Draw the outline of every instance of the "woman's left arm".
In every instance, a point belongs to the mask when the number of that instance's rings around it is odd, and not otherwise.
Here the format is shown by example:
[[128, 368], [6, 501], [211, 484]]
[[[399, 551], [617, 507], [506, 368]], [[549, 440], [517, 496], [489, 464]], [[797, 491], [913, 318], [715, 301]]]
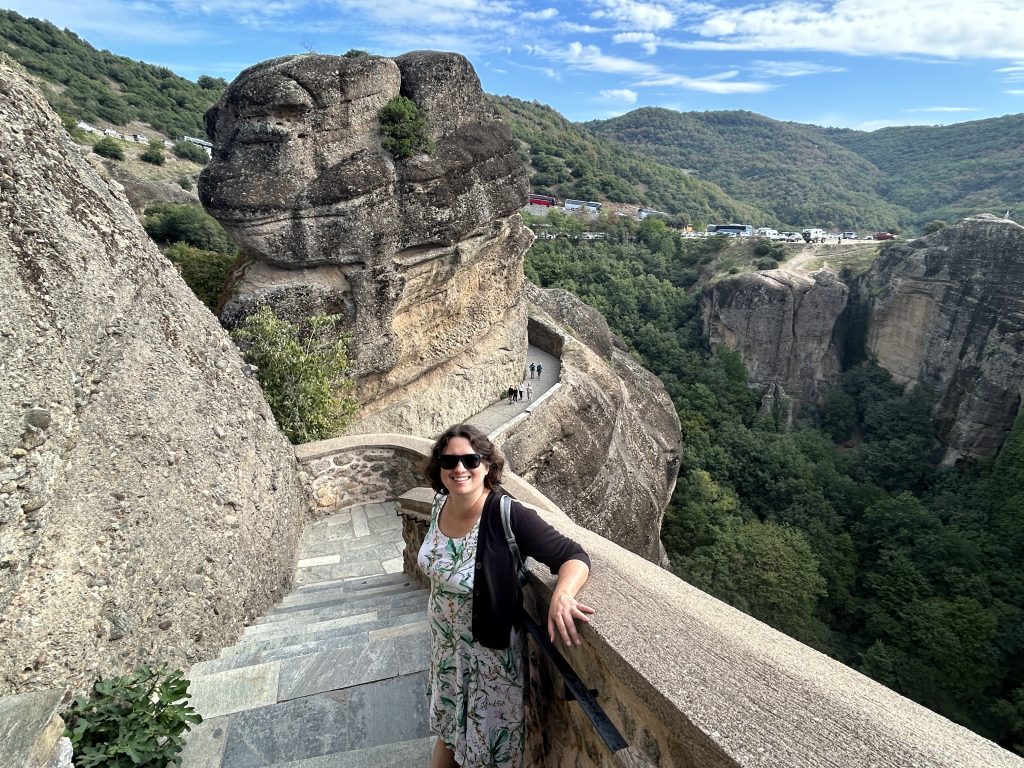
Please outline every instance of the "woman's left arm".
[[576, 620], [589, 623], [589, 615], [594, 613], [595, 609], [577, 601], [575, 597], [586, 581], [589, 574], [589, 566], [583, 560], [571, 559], [564, 562], [558, 571], [558, 578], [552, 593], [548, 617], [548, 625], [549, 639], [554, 643], [556, 630], [566, 647], [581, 644], [576, 625]]

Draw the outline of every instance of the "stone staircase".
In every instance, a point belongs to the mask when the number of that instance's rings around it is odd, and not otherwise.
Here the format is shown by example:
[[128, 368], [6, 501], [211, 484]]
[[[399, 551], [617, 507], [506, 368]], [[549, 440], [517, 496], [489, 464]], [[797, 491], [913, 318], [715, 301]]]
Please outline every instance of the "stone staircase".
[[426, 615], [427, 592], [402, 573], [403, 538], [394, 503], [357, 505], [306, 527], [301, 545], [294, 590], [266, 615], [247, 628], [237, 645], [223, 650], [219, 658], [194, 665], [190, 671], [192, 702], [205, 721], [190, 732], [181, 768], [257, 768], [264, 765], [286, 768], [372, 768], [401, 765], [427, 765], [433, 741], [427, 730], [426, 678], [430, 643]]

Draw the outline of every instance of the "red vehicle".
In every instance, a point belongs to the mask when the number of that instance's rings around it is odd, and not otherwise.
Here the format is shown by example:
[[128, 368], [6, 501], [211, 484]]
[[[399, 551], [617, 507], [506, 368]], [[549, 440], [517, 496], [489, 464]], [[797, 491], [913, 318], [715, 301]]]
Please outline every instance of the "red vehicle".
[[872, 236], [874, 240], [878, 241], [881, 240], [890, 240], [895, 239], [895, 235], [887, 232], [877, 232]]
[[555, 206], [557, 203], [557, 199], [553, 197], [539, 194], [530, 194], [528, 201], [529, 204], [547, 206]]

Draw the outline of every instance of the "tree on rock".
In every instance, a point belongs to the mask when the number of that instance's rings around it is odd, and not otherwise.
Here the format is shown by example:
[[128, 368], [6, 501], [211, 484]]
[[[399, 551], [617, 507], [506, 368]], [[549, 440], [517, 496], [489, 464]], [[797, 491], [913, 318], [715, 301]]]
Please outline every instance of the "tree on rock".
[[425, 115], [413, 101], [403, 96], [396, 96], [387, 103], [380, 113], [380, 129], [383, 136], [382, 147], [397, 158], [407, 158], [417, 153], [429, 153], [433, 151], [434, 143], [430, 136], [430, 128]]

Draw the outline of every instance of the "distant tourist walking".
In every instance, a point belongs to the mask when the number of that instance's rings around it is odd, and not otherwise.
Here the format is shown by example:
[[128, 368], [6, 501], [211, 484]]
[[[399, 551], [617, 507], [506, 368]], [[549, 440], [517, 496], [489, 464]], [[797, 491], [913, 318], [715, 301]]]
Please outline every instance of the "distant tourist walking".
[[511, 404], [514, 402], [513, 397], [514, 399], [515, 388], [510, 385], [506, 393], [509, 404]]
[[528, 382], [526, 385], [526, 391], [527, 399], [532, 401], [532, 391], [533, 393], [532, 387]]
[[534, 363], [531, 362], [529, 366], [530, 374], [530, 378], [532, 379], [534, 378], [535, 370], [536, 367]]
[[521, 402], [524, 398], [524, 390], [523, 385], [521, 382], [518, 388], [518, 398]]
[[536, 368], [537, 378], [539, 379], [540, 378], [542, 373], [543, 367], [541, 363], [537, 363]]

